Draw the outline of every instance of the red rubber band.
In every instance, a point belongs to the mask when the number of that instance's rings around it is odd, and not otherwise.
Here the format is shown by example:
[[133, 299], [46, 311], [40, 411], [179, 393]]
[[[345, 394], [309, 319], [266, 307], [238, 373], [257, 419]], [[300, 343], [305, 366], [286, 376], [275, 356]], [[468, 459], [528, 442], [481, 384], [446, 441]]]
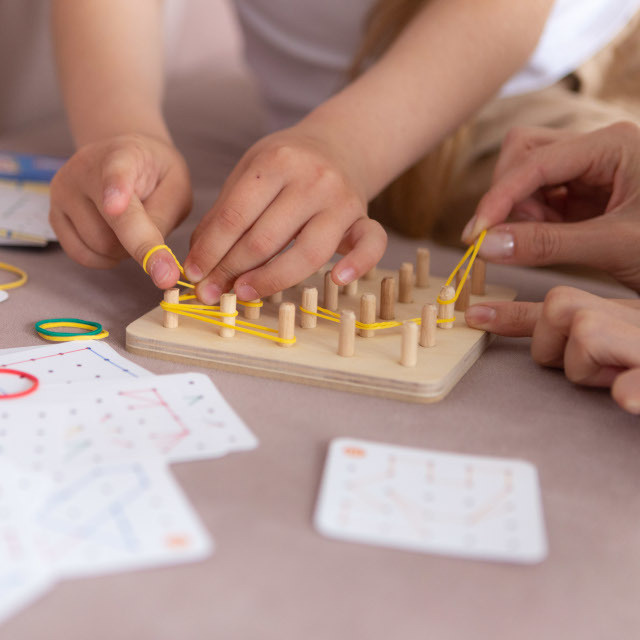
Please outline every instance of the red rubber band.
[[12, 369], [0, 368], [0, 374], [5, 373], [5, 374], [16, 375], [21, 378], [25, 378], [29, 380], [33, 383], [32, 386], [25, 390], [17, 393], [12, 394], [0, 395], [0, 400], [10, 399], [14, 399], [26, 396], [36, 391], [39, 386], [39, 382], [38, 378], [31, 374], [24, 372]]

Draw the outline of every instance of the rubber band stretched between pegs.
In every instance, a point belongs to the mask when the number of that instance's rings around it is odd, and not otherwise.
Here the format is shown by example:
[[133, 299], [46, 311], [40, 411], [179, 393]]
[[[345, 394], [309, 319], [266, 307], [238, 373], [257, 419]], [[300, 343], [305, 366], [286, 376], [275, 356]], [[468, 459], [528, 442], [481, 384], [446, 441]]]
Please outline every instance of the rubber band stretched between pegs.
[[[35, 329], [39, 336], [45, 340], [62, 342], [78, 340], [96, 340], [105, 338], [109, 335], [108, 331], [104, 330], [101, 324], [93, 321], [88, 321], [75, 318], [55, 318], [57, 319], [42, 320], [35, 323]], [[88, 331], [76, 332], [64, 332], [51, 330], [59, 327], [69, 327], [83, 329]]]
[[466, 281], [469, 273], [474, 263], [483, 241], [487, 233], [487, 230], [483, 230], [480, 234], [474, 244], [470, 245], [465, 253], [446, 281], [444, 286], [449, 286], [458, 272], [462, 267], [465, 262], [469, 259], [469, 262], [459, 283], [454, 296], [451, 300], [444, 301], [438, 295], [437, 302], [441, 304], [448, 304], [455, 303], [458, 299]]
[[15, 281], [3, 284], [0, 284], [0, 290], [8, 290], [20, 287], [26, 283], [28, 279], [27, 273], [22, 269], [18, 267], [5, 263], [0, 263], [0, 270], [4, 270], [19, 276], [19, 278]]
[[[356, 321], [355, 326], [359, 329], [375, 331], [398, 327], [402, 326], [403, 323], [398, 321], [387, 321], [375, 323], [364, 323]], [[339, 314], [318, 306], [320, 313], [309, 310], [299, 306], [301, 312], [316, 316], [322, 319], [328, 320], [340, 324], [341, 320]], [[437, 319], [437, 323], [454, 322], [456, 317], [445, 319]], [[413, 322], [421, 326], [421, 318], [410, 318], [405, 321]]]
[[0, 368], [0, 374], [4, 374], [15, 375], [21, 378], [25, 378], [31, 381], [32, 385], [28, 388], [26, 390], [11, 394], [6, 394], [0, 395], [0, 400], [16, 399], [22, 397], [29, 395], [37, 390], [39, 386], [39, 381], [37, 377], [29, 373], [11, 369]]
[[[167, 303], [161, 300], [160, 307], [164, 310], [212, 324], [225, 328], [229, 328], [244, 333], [276, 342], [286, 344], [295, 344], [296, 337], [289, 339], [280, 337], [276, 335], [270, 335], [263, 332], [277, 333], [277, 330], [267, 327], [239, 320], [233, 325], [228, 324], [213, 318], [218, 317], [232, 317], [237, 315], [237, 311], [235, 314], [224, 314], [214, 311], [206, 311], [196, 310], [192, 313], [186, 310], [193, 306], [204, 306], [202, 305], [184, 305]], [[247, 327], [251, 327], [259, 330], [254, 330]]]

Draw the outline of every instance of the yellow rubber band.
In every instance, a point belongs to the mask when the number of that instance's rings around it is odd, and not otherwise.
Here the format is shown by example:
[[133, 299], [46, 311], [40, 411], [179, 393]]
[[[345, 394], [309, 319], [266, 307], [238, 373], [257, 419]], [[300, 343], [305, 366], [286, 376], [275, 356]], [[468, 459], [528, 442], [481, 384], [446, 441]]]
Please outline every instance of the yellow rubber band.
[[[109, 332], [107, 330], [103, 330], [101, 333], [93, 335], [83, 336], [76, 336], [62, 337], [50, 336], [37, 332], [40, 337], [46, 340], [57, 342], [61, 342], [83, 340], [96, 340], [105, 338], [109, 336]], [[67, 324], [66, 326], [75, 326]]]
[[[449, 286], [455, 276], [467, 259], [469, 259], [467, 267], [459, 283], [454, 296], [451, 300], [442, 301], [439, 295], [436, 301], [441, 304], [450, 304], [456, 302], [462, 290], [482, 244], [488, 230], [481, 231], [481, 233], [475, 243], [470, 246], [465, 253], [446, 281], [444, 286]], [[450, 320], [445, 320], [443, 321], [447, 322]]]
[[[165, 249], [173, 258], [182, 275], [185, 275], [184, 269], [173, 252], [168, 246], [163, 244], [164, 245], [157, 245], [151, 248], [145, 255], [143, 259], [142, 266], [143, 269], [148, 275], [147, 266], [148, 261], [153, 254], [158, 250]], [[194, 288], [193, 284], [178, 279], [177, 284], [189, 288]]]
[[18, 280], [0, 285], [0, 290], [8, 290], [12, 289], [17, 288], [23, 285], [27, 282], [28, 277], [26, 272], [20, 268], [6, 263], [0, 263], [0, 269], [4, 270], [19, 276]]
[[[296, 338], [287, 339], [276, 336], [263, 333], [264, 331], [277, 333], [277, 331], [270, 328], [238, 320], [232, 325], [216, 320], [209, 316], [220, 313], [195, 310], [195, 314], [185, 310], [197, 305], [174, 305], [161, 301], [160, 307], [168, 311], [213, 324], [221, 327], [234, 329], [241, 332], [284, 344], [295, 344]], [[260, 329], [260, 331], [255, 331], [244, 327], [255, 327]], [[231, 317], [238, 314], [221, 314], [225, 317]]]

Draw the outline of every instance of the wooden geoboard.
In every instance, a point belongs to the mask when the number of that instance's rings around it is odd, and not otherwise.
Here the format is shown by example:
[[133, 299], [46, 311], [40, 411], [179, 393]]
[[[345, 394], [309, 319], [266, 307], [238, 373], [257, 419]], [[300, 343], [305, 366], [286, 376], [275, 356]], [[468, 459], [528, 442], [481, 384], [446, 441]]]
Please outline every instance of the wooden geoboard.
[[[379, 331], [371, 338], [356, 337], [355, 356], [345, 357], [337, 356], [338, 324], [320, 319], [315, 329], [301, 329], [300, 324], [300, 310], [296, 312], [296, 344], [286, 349], [270, 341], [237, 332], [233, 338], [223, 338], [218, 335], [218, 328], [191, 318], [180, 316], [178, 329], [163, 328], [162, 321], [163, 311], [157, 307], [129, 325], [126, 331], [126, 347], [130, 352], [151, 357], [347, 391], [423, 403], [441, 400], [480, 356], [491, 340], [490, 334], [466, 326], [463, 312], [456, 312], [455, 326], [450, 329], [438, 329], [436, 346], [429, 348], [419, 347], [417, 367], [406, 367], [400, 364], [401, 327]], [[402, 304], [396, 301], [396, 320], [403, 320], [420, 316], [423, 304], [435, 302], [445, 278], [431, 276], [427, 288], [413, 288], [413, 303]], [[359, 280], [357, 295], [340, 294], [339, 310], [352, 309], [359, 315], [360, 298], [363, 293], [373, 293], [379, 298], [381, 278], [388, 276], [397, 276], [399, 272], [378, 268], [375, 280]], [[322, 307], [323, 270], [297, 286], [283, 292], [283, 300], [300, 305], [303, 287], [317, 286]], [[516, 293], [514, 289], [487, 284], [485, 296], [471, 296], [471, 304], [486, 300], [514, 300]], [[278, 305], [265, 300], [257, 323], [277, 329]]]

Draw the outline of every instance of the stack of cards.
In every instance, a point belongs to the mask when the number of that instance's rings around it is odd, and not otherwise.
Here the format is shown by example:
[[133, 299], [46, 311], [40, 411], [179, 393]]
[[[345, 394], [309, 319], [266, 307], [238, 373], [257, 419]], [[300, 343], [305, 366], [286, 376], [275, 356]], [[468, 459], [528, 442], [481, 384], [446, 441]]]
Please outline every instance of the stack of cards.
[[[36, 376], [41, 386], [23, 399], [0, 399], [0, 621], [60, 579], [201, 559], [210, 553], [214, 544], [170, 474], [167, 463], [222, 456], [230, 452], [251, 449], [258, 445], [255, 437], [224, 400], [207, 376], [188, 373], [156, 377], [121, 356], [103, 342], [84, 341], [53, 344], [32, 349], [0, 351], [0, 369], [16, 370]], [[12, 375], [0, 375], [0, 396], [24, 391], [32, 382]]]

